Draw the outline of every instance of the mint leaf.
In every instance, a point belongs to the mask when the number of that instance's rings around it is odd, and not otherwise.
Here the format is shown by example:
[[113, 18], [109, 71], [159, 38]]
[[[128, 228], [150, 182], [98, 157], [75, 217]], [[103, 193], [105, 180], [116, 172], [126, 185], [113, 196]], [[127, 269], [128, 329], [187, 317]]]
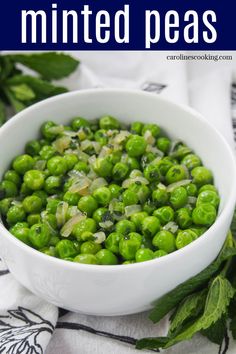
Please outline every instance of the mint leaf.
[[35, 94], [33, 90], [26, 84], [20, 84], [18, 85], [10, 86], [9, 88], [10, 90], [14, 95], [17, 100], [22, 101], [27, 101], [32, 100], [35, 98]]
[[196, 317], [203, 311], [207, 294], [207, 292], [205, 288], [204, 290], [200, 291], [188, 296], [187, 298], [182, 301], [175, 312], [170, 318], [171, 322], [168, 334], [168, 336], [170, 336], [175, 332], [188, 320], [191, 318]]
[[168, 343], [169, 339], [168, 337], [148, 337], [150, 338], [145, 338], [141, 339], [136, 342], [136, 349], [157, 349], [162, 348]]
[[230, 241], [233, 235], [229, 234], [224, 246], [217, 259], [201, 272], [178, 286], [167, 294], [162, 297], [156, 301], [154, 309], [150, 312], [149, 318], [155, 323], [159, 321], [181, 302], [185, 297], [189, 295], [203, 286], [215, 275], [220, 268], [221, 264], [228, 259], [236, 254], [236, 248], [228, 245], [232, 243]]
[[210, 341], [219, 345], [221, 345], [224, 339], [227, 329], [227, 316], [225, 315], [223, 315], [218, 321], [208, 328], [202, 331], [201, 330], [201, 334], [209, 339]]
[[0, 100], [0, 127], [6, 120], [6, 112], [4, 103]]
[[56, 86], [44, 80], [34, 77], [27, 75], [16, 75], [7, 80], [6, 83], [8, 86], [24, 84], [31, 88], [36, 96], [36, 101], [37, 101], [59, 94], [64, 93], [68, 91], [65, 87]]
[[18, 100], [16, 98], [12, 92], [10, 92], [10, 90], [6, 88], [4, 88], [4, 92], [9, 101], [13, 108], [16, 113], [19, 112], [25, 108], [26, 108], [26, 105], [21, 102]]
[[66, 54], [54, 52], [47, 52], [45, 53], [28, 54], [24, 54], [6, 55], [10, 60], [15, 63], [20, 63], [29, 68], [35, 71], [41, 75], [45, 79], [50, 81], [54, 79], [57, 80], [65, 77], [69, 75], [76, 69], [79, 64], [79, 61]]
[[223, 315], [227, 313], [227, 308], [230, 302], [230, 300], [234, 295], [235, 291], [228, 280], [220, 275], [215, 278], [211, 284], [207, 297], [204, 311], [202, 316], [186, 329], [184, 331], [173, 338], [166, 344], [165, 349], [181, 341], [191, 339], [195, 333], [208, 328], [219, 320]]

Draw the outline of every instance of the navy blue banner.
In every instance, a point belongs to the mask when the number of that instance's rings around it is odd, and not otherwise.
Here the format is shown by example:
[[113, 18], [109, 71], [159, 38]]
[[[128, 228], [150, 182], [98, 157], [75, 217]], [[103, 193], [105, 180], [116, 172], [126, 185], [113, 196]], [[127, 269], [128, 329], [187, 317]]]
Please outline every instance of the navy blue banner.
[[233, 9], [232, 0], [135, 0], [131, 1], [119, 0], [32, 0], [7, 0], [0, 3], [0, 50], [236, 50], [235, 28], [236, 18], [236, 10]]

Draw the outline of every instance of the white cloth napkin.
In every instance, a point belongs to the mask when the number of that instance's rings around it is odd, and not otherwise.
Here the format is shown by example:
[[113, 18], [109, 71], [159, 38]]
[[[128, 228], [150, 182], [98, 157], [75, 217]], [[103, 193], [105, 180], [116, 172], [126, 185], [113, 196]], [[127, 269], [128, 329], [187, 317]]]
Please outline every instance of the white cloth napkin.
[[[54, 305], [49, 304], [32, 294], [18, 283], [7, 270], [2, 261], [0, 264], [0, 353], [5, 354], [122, 354], [141, 353], [134, 348], [135, 339], [147, 336], [158, 336], [167, 334], [168, 318], [164, 319], [157, 325], [153, 325], [148, 319], [148, 314], [144, 313], [130, 316], [110, 317], [99, 317], [77, 314], [57, 309]], [[157, 93], [177, 102], [191, 105], [199, 111], [220, 130], [232, 148], [234, 147], [230, 100], [233, 71], [233, 66], [231, 62], [200, 62], [170, 61], [166, 59], [168, 53], [164, 52], [73, 52], [72, 54], [82, 61], [78, 71], [61, 82], [72, 90], [99, 87], [114, 87], [139, 89]], [[200, 335], [196, 335], [191, 341], [187, 341], [167, 350], [165, 354], [215, 354], [219, 352], [219, 348]], [[232, 354], [236, 352], [236, 345], [230, 339], [227, 354]], [[228, 343], [223, 343], [220, 353], [226, 353], [225, 348]], [[147, 354], [151, 351], [142, 351]]]

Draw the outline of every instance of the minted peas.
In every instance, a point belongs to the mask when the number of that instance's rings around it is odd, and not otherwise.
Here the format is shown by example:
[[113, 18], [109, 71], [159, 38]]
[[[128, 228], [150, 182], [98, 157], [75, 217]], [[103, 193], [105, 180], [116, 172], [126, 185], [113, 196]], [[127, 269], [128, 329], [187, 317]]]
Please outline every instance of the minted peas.
[[158, 124], [135, 121], [129, 126], [109, 115], [105, 115], [91, 122], [82, 117], [75, 117], [68, 126], [47, 121], [41, 126], [41, 137], [26, 143], [24, 152], [13, 159], [0, 182], [0, 216], [2, 221], [16, 238], [43, 253], [63, 260], [86, 264], [102, 265], [131, 264], [150, 260], [164, 256], [185, 246], [201, 236], [215, 221], [221, 197], [213, 183], [213, 174], [202, 162], [201, 157], [182, 141], [172, 142], [170, 138], [164, 135]]

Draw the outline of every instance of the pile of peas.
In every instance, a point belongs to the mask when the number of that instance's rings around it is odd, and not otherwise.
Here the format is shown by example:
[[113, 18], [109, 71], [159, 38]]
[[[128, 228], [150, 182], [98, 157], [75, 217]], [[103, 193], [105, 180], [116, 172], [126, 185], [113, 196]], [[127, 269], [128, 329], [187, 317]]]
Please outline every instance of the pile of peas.
[[183, 142], [173, 142], [163, 133], [158, 125], [135, 122], [127, 128], [112, 116], [103, 116], [97, 121], [88, 121], [81, 117], [74, 118], [69, 126], [58, 125], [51, 121], [45, 122], [41, 128], [41, 138], [27, 143], [25, 147], [25, 153], [16, 157], [0, 183], [0, 211], [3, 222], [14, 236], [28, 245], [48, 255], [62, 259], [79, 263], [108, 265], [127, 264], [146, 261], [161, 257], [184, 247], [202, 235], [215, 221], [220, 200], [218, 193], [214, 185], [211, 171], [202, 165], [201, 159]]

